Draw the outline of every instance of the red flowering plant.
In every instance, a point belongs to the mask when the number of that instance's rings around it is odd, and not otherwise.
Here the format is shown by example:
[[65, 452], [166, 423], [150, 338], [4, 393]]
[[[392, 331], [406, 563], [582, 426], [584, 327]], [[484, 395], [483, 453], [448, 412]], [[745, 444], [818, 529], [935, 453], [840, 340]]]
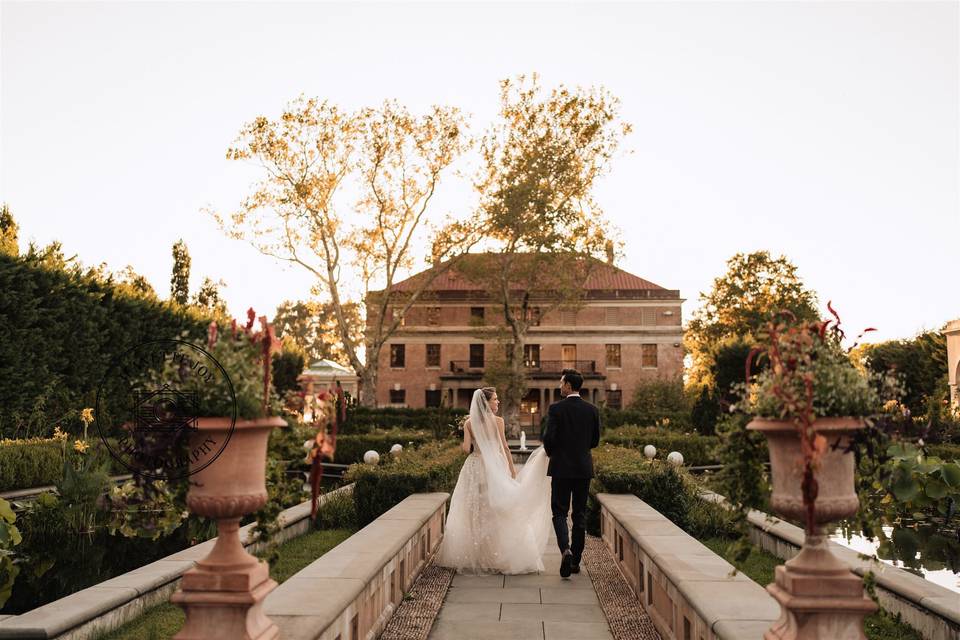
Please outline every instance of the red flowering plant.
[[305, 404], [305, 421], [317, 430], [315, 437], [305, 442], [304, 447], [307, 451], [305, 461], [310, 467], [310, 480], [312, 499], [311, 516], [316, 514], [320, 483], [322, 476], [322, 464], [324, 460], [333, 462], [336, 446], [336, 439], [339, 426], [346, 419], [346, 399], [341, 385], [338, 383], [335, 391], [321, 391], [314, 396], [311, 402]]
[[[799, 322], [791, 312], [785, 311], [769, 322], [759, 336], [759, 345], [751, 351], [746, 363], [747, 389], [739, 408], [758, 417], [793, 422], [800, 438], [803, 469], [802, 492], [807, 532], [814, 532], [814, 507], [818, 492], [815, 472], [823, 456], [831, 445], [825, 436], [816, 431], [815, 422], [817, 418], [834, 417], [869, 417], [876, 413], [880, 405], [880, 394], [868, 376], [857, 369], [842, 346], [845, 334], [840, 325], [840, 318], [828, 302], [833, 319], [816, 322]], [[751, 365], [760, 358], [767, 360], [768, 366], [751, 380]], [[872, 328], [860, 333], [860, 338]]]

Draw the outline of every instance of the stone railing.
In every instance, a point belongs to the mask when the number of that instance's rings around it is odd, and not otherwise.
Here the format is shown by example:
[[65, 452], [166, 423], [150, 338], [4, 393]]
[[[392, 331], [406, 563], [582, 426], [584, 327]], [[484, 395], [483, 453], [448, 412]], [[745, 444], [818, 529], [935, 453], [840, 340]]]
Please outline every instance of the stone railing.
[[[55, 601], [19, 615], [9, 616], [0, 615], [0, 638], [78, 640], [96, 637], [117, 628], [138, 617], [147, 609], [167, 601], [179, 585], [181, 576], [209, 553], [216, 542], [214, 538]], [[279, 543], [304, 534], [310, 527], [310, 500], [282, 511], [279, 517], [282, 530], [273, 537]], [[253, 535], [254, 522], [239, 529], [240, 538], [249, 552], [256, 553], [261, 547]], [[321, 504], [334, 495], [352, 492], [351, 484], [321, 496]]]
[[612, 551], [619, 568], [664, 640], [759, 640], [779, 615], [779, 606], [764, 589], [741, 573], [730, 575], [734, 567], [634, 495], [600, 494], [602, 538]]
[[291, 577], [269, 594], [264, 603], [264, 612], [280, 627], [280, 636], [286, 640], [357, 640], [377, 637], [403, 597], [436, 549], [444, 532], [446, 493], [411, 495], [342, 543]]
[[[926, 640], [960, 640], [960, 594], [933, 583], [912, 573], [875, 560], [837, 543], [831, 543], [831, 552], [850, 566], [853, 573], [863, 576], [870, 572], [875, 575], [877, 600], [883, 609], [894, 614], [900, 614], [904, 622], [919, 631]], [[804, 531], [799, 527], [756, 510], [750, 510], [747, 517], [751, 542], [785, 561], [798, 554], [804, 539]], [[721, 495], [707, 491], [700, 493], [701, 499], [725, 505], [727, 500]]]

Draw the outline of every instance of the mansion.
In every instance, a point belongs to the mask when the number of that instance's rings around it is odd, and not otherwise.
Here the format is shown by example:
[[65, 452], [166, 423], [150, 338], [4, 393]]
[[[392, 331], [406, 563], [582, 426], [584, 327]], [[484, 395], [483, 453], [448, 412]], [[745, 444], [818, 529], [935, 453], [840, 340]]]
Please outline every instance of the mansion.
[[[585, 297], [576, 309], [556, 309], [541, 314], [538, 307], [531, 308], [533, 319], [526, 338], [525, 358], [528, 392], [521, 406], [521, 424], [538, 425], [549, 404], [559, 399], [559, 380], [562, 369], [575, 368], [585, 377], [581, 396], [595, 404], [618, 408], [627, 405], [638, 382], [650, 378], [680, 376], [683, 366], [681, 299], [677, 290], [666, 289], [599, 260], [585, 284]], [[485, 385], [484, 372], [494, 358], [502, 359], [502, 349], [484, 328], [503, 323], [502, 312], [489, 295], [454, 268], [438, 275], [419, 302], [410, 308], [402, 324], [381, 352], [377, 390], [377, 406], [414, 407], [446, 406], [468, 408], [475, 389]], [[423, 272], [393, 286], [400, 292], [428, 272]]]

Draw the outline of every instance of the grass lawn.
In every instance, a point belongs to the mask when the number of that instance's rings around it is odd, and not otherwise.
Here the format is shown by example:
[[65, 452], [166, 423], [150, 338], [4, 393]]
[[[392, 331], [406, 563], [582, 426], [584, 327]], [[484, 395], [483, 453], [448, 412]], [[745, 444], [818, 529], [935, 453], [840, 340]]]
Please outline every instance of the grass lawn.
[[[754, 546], [744, 563], [735, 563], [730, 552], [731, 541], [724, 538], [708, 538], [700, 540], [703, 544], [735, 566], [748, 577], [764, 586], [774, 581], [774, 568], [782, 562], [779, 558]], [[900, 621], [898, 617], [881, 610], [865, 618], [865, 632], [868, 640], [922, 640], [922, 636], [911, 627]]]
[[[353, 534], [354, 530], [342, 529], [314, 531], [284, 543], [278, 548], [279, 558], [271, 567], [270, 573], [272, 578], [281, 583]], [[182, 609], [167, 602], [148, 610], [142, 615], [108, 634], [99, 636], [99, 640], [165, 640], [173, 637], [180, 629], [184, 622], [184, 614]]]

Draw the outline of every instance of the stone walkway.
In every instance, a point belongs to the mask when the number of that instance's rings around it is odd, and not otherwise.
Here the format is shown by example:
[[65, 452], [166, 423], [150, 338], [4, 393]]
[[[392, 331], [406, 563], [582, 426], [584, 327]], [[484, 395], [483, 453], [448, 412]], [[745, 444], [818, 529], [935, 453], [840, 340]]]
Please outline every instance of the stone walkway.
[[508, 576], [499, 575], [481, 576], [455, 575], [429, 636], [430, 640], [607, 640], [614, 639], [586, 568], [566, 581], [559, 576], [560, 556], [552, 531], [542, 556], [546, 570], [539, 574]]

